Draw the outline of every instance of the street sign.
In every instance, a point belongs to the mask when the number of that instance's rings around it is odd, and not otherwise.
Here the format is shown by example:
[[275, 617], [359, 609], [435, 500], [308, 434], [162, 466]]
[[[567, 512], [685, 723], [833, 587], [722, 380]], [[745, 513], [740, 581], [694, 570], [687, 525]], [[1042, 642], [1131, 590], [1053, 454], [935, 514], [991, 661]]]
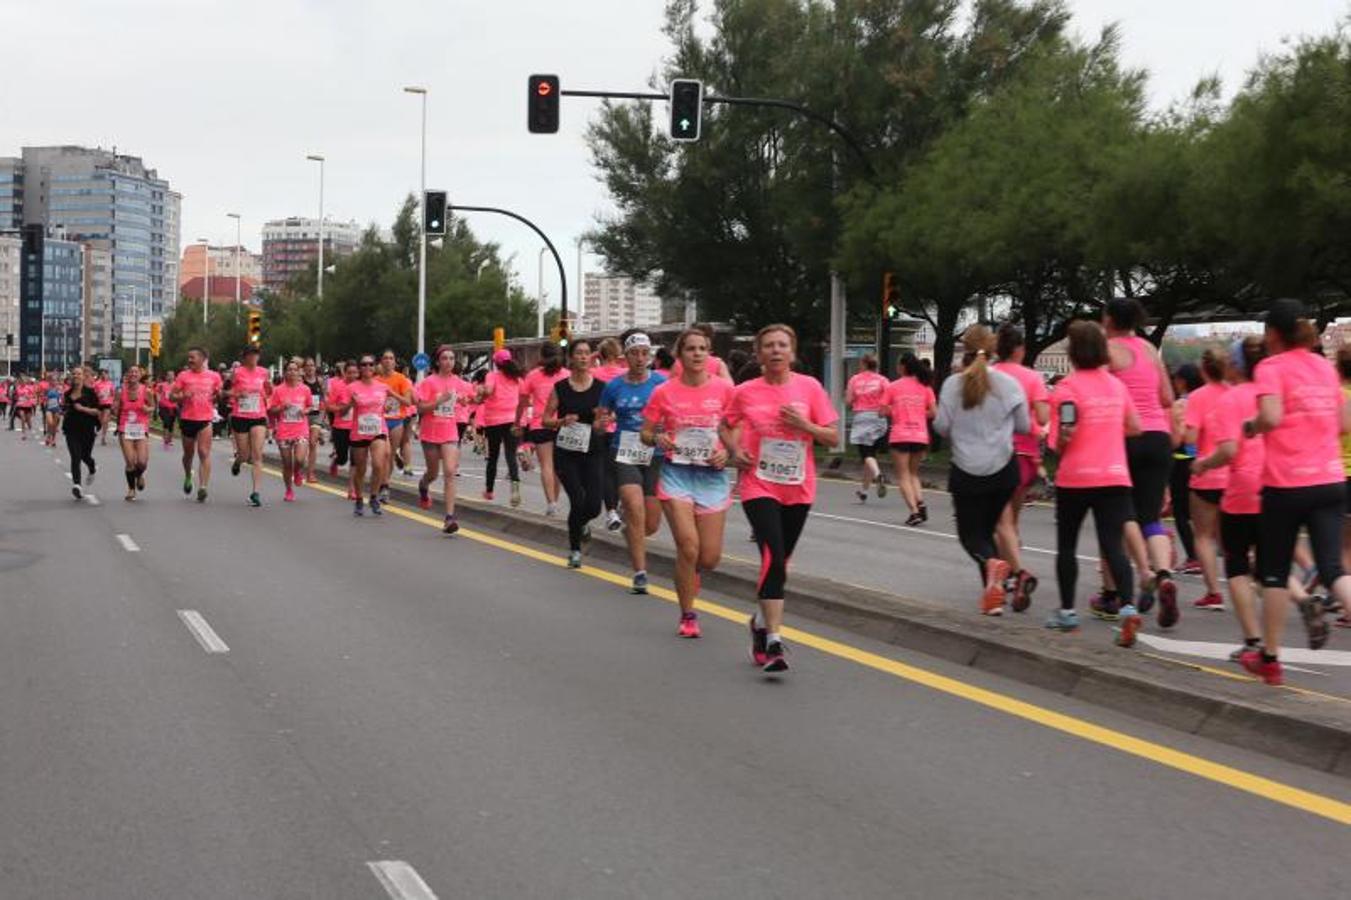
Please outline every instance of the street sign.
[[426, 372], [430, 367], [430, 357], [425, 353], [420, 352], [413, 357], [412, 364], [415, 369], [420, 372]]

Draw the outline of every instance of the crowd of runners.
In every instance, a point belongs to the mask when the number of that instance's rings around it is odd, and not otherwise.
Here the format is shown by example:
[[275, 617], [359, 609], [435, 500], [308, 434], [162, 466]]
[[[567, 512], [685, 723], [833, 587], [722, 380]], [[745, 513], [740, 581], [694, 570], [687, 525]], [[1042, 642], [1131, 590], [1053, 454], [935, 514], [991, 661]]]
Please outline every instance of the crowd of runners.
[[[758, 330], [748, 351], [715, 356], [711, 328], [691, 326], [665, 349], [639, 329], [600, 341], [546, 346], [527, 372], [510, 349], [496, 350], [487, 368], [468, 378], [452, 347], [437, 348], [425, 377], [415, 380], [390, 351], [340, 362], [322, 374], [311, 359], [292, 359], [268, 370], [252, 345], [227, 369], [193, 347], [182, 370], [149, 380], [139, 365], [130, 367], [119, 385], [91, 369], [12, 379], [0, 391], [12, 428], [52, 446], [64, 434], [76, 499], [95, 478], [94, 446], [111, 428], [122, 451], [128, 503], [144, 491], [151, 440], [181, 441], [184, 494], [205, 504], [211, 488], [213, 437], [229, 435], [232, 477], [247, 473], [247, 503], [262, 506], [264, 449], [272, 443], [280, 456], [286, 503], [315, 473], [324, 444], [331, 477], [345, 469], [353, 517], [382, 516], [393, 473], [416, 477], [420, 508], [430, 509], [439, 482], [445, 534], [458, 531], [456, 479], [465, 442], [486, 457], [483, 501], [494, 500], [500, 461], [505, 462], [510, 505], [520, 506], [522, 472], [538, 469], [547, 516], [558, 516], [567, 497], [568, 567], [581, 568], [594, 521], [625, 535], [635, 595], [648, 592], [647, 543], [665, 523], [674, 543], [680, 638], [701, 636], [696, 599], [702, 578], [722, 560], [727, 511], [739, 501], [759, 550], [758, 609], [749, 622], [752, 658], [767, 673], [787, 670], [782, 627], [788, 565], [816, 498], [816, 450], [842, 441], [841, 421], [821, 382], [800, 370], [794, 329], [777, 323]], [[1071, 372], [1052, 385], [1024, 364], [1025, 340], [1017, 326], [971, 326], [961, 337], [961, 362], [937, 390], [928, 364], [907, 353], [890, 380], [869, 355], [847, 385], [848, 439], [862, 461], [857, 501], [886, 497], [892, 479], [916, 529], [928, 522], [919, 466], [938, 439], [950, 455], [948, 480], [959, 541], [976, 565], [980, 613], [1026, 612], [1039, 582], [1021, 558], [1020, 513], [1034, 485], [1054, 468], [1057, 604], [1045, 627], [1062, 632], [1077, 630], [1078, 539], [1091, 512], [1098, 542], [1101, 588], [1088, 603], [1091, 615], [1117, 623], [1116, 643], [1132, 647], [1145, 615], [1155, 611], [1160, 628], [1176, 626], [1181, 614], [1175, 572], [1199, 573], [1207, 587], [1196, 609], [1224, 610], [1219, 561], [1244, 641], [1232, 659], [1271, 685], [1283, 681], [1279, 653], [1289, 606], [1293, 601], [1314, 650], [1328, 641], [1330, 621], [1351, 626], [1351, 578], [1343, 560], [1351, 551], [1351, 347], [1333, 363], [1321, 357], [1315, 330], [1297, 300], [1273, 303], [1264, 332], [1207, 352], [1200, 364], [1169, 372], [1156, 348], [1139, 334], [1146, 320], [1138, 302], [1109, 302], [1102, 321], [1073, 321], [1066, 335]], [[423, 470], [414, 471], [413, 442], [420, 444]]]

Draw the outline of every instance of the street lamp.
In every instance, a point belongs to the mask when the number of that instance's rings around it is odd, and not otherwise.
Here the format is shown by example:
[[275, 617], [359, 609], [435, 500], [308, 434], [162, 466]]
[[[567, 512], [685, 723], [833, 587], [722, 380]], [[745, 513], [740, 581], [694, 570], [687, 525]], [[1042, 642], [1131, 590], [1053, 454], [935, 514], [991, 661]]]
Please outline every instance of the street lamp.
[[203, 252], [204, 287], [203, 302], [203, 323], [204, 329], [208, 324], [208, 313], [210, 290], [210, 276], [209, 243], [208, 239], [204, 237], [200, 237], [196, 240], [203, 245]]
[[323, 294], [324, 254], [324, 172], [325, 156], [318, 154], [309, 154], [305, 159], [319, 163], [319, 214], [318, 247], [317, 292], [318, 299], [322, 300]]
[[543, 275], [544, 256], [548, 251], [548, 247], [540, 247], [538, 258], [537, 324], [538, 337], [543, 339], [545, 332], [545, 305]]
[[241, 261], [240, 257], [241, 247], [240, 240], [241, 216], [237, 213], [226, 213], [227, 217], [234, 219], [236, 224], [235, 267], [235, 275], [236, 325], [239, 325], [241, 302], [241, 288], [240, 284], [241, 272]]
[[425, 353], [426, 264], [426, 255], [427, 239], [425, 231], [426, 155], [426, 132], [427, 88], [419, 86], [405, 86], [404, 92], [421, 96], [421, 166], [419, 204], [420, 240], [418, 273], [419, 277], [417, 346], [418, 353]]

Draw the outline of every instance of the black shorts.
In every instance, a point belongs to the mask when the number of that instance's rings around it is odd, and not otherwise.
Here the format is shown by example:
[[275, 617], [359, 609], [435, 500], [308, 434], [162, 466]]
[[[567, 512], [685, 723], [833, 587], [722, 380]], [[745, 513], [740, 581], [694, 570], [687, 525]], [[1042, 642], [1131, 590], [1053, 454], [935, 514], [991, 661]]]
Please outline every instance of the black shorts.
[[929, 444], [914, 442], [898, 442], [889, 444], [890, 449], [895, 452], [912, 454], [926, 452], [929, 448]]
[[887, 452], [889, 445], [886, 435], [871, 444], [854, 444], [861, 459], [875, 458], [880, 453]]
[[1226, 577], [1230, 579], [1251, 575], [1253, 568], [1249, 557], [1256, 552], [1259, 540], [1261, 520], [1260, 514], [1236, 514], [1222, 512], [1220, 522], [1220, 536], [1225, 559]]
[[354, 449], [363, 449], [368, 448], [376, 441], [388, 441], [388, 434], [381, 434], [367, 439], [351, 439], [349, 446]]
[[1143, 527], [1153, 525], [1160, 521], [1165, 494], [1170, 481], [1173, 458], [1172, 438], [1168, 432], [1150, 431], [1126, 439], [1127, 460], [1132, 484], [1131, 492], [1136, 521]]
[[557, 434], [556, 430], [540, 428], [528, 430], [525, 435], [525, 441], [532, 444], [537, 445], [553, 443]]
[[649, 465], [643, 466], [616, 462], [612, 459], [611, 464], [615, 469], [617, 486], [634, 485], [641, 486], [644, 497], [655, 497], [661, 470], [662, 457], [654, 457]]
[[1292, 560], [1301, 527], [1306, 528], [1321, 583], [1329, 586], [1342, 575], [1341, 544], [1346, 486], [1343, 481], [1329, 484], [1291, 488], [1266, 487], [1262, 490], [1260, 532], [1258, 538], [1258, 563], [1263, 587], [1285, 588], [1292, 566]]
[[203, 421], [180, 419], [178, 424], [182, 437], [186, 439], [191, 439], [196, 437], [200, 431], [211, 426], [211, 421]]
[[230, 416], [230, 423], [231, 431], [236, 434], [246, 434], [250, 432], [252, 428], [259, 427], [266, 428], [267, 424], [266, 418], [251, 419]]
[[1223, 489], [1203, 489], [1191, 488], [1191, 492], [1198, 498], [1211, 505], [1219, 505], [1223, 496]]
[[1351, 478], [1348, 478], [1345, 483], [1346, 492], [1345, 515], [1351, 516]]

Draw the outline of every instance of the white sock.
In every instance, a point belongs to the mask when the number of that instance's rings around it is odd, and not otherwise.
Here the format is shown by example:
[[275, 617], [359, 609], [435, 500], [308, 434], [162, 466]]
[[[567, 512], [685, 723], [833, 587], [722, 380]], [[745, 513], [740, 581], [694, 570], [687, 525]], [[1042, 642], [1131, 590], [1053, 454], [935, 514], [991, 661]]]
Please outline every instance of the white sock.
[[753, 623], [755, 628], [759, 629], [763, 629], [765, 626], [764, 620], [761, 612], [757, 610], [753, 617]]
[[766, 641], [767, 645], [772, 644], [777, 642], [781, 642], [781, 635], [777, 632], [768, 632], [766, 636]]

